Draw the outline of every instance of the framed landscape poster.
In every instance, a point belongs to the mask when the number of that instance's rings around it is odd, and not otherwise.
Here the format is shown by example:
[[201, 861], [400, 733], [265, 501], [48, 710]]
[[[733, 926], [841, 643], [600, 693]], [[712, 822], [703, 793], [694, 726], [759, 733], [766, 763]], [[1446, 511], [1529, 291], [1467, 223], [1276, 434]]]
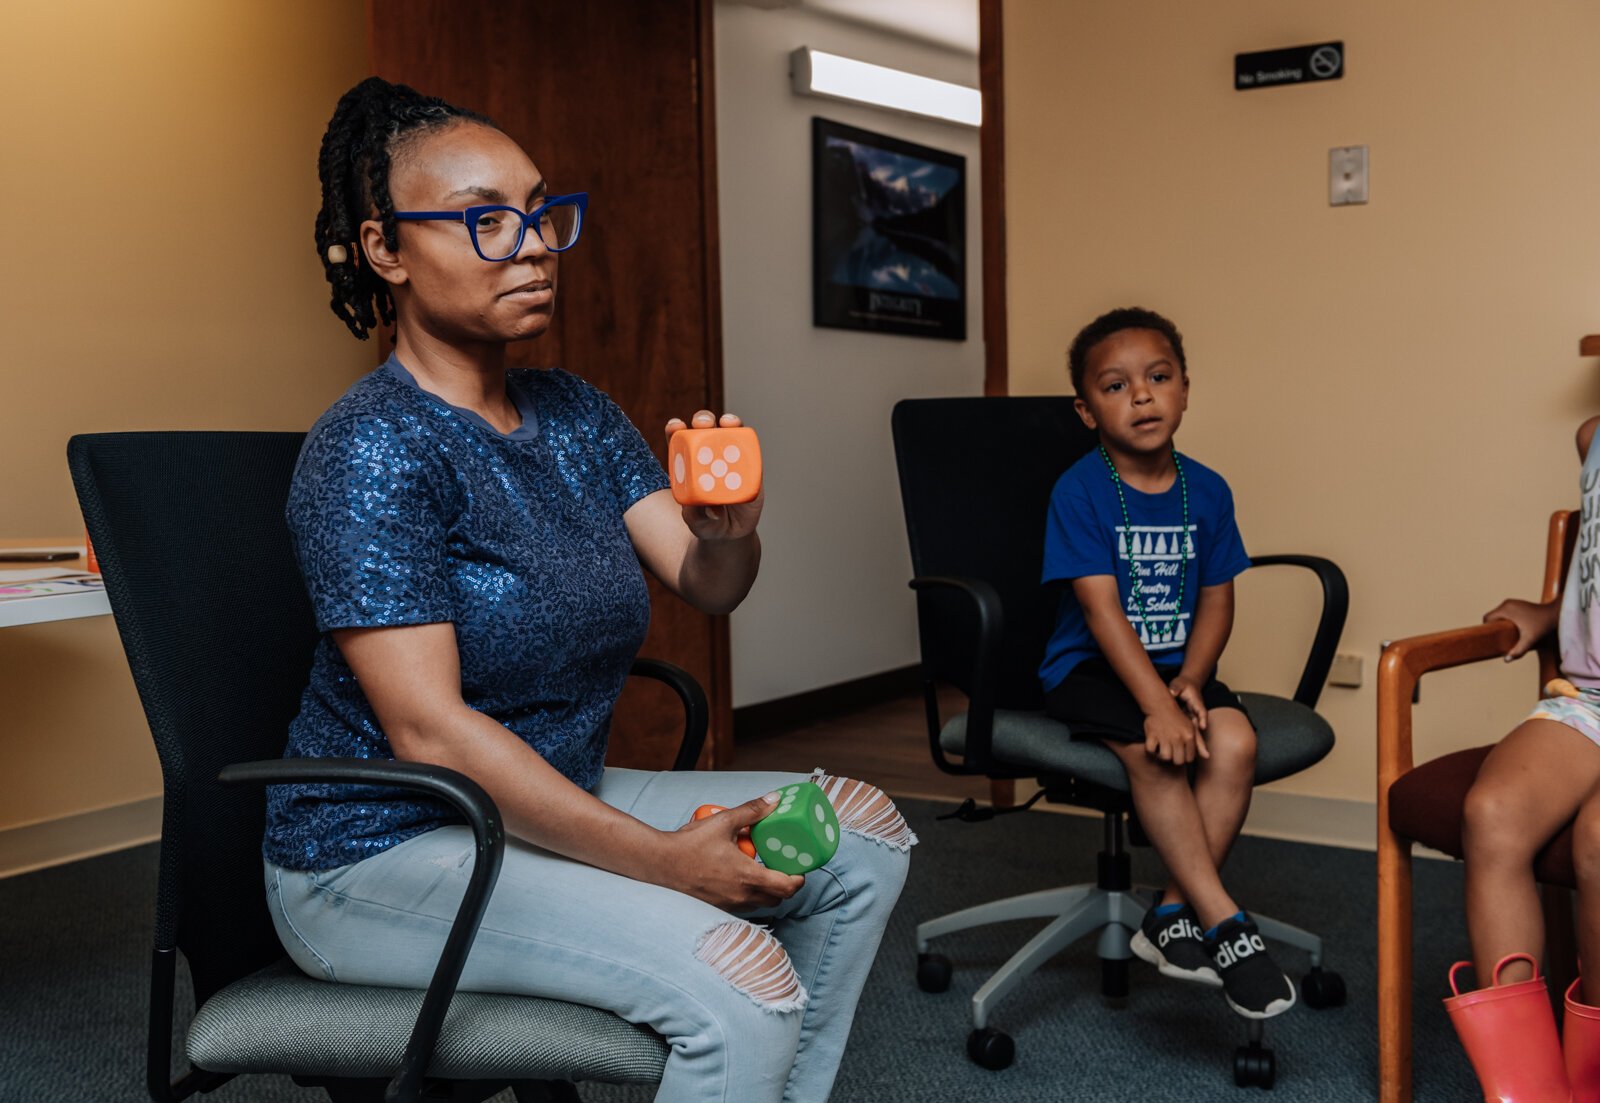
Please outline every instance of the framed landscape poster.
[[965, 157], [813, 117], [813, 300], [815, 325], [956, 340], [966, 339]]

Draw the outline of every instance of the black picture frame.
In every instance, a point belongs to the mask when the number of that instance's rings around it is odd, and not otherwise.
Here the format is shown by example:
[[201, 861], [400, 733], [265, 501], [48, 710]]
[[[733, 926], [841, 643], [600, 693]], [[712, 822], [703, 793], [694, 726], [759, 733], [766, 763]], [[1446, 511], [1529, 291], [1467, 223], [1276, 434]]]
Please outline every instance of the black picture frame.
[[966, 157], [813, 116], [813, 325], [960, 341], [966, 340]]

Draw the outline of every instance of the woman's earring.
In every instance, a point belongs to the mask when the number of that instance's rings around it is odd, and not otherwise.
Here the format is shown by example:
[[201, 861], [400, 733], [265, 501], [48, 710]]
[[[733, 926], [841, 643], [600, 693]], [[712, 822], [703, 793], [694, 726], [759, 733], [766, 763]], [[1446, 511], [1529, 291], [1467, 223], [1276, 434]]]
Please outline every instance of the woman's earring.
[[328, 247], [326, 251], [326, 255], [328, 263], [334, 265], [345, 264], [349, 259], [349, 254], [347, 249], [344, 245], [336, 244]]

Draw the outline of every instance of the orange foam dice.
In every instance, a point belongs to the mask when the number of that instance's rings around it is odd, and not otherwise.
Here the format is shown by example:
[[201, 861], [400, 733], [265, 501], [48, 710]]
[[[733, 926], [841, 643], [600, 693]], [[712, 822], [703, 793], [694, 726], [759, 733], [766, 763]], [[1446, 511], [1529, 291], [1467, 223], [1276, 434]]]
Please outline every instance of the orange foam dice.
[[[757, 857], [757, 852], [748, 828], [741, 828], [737, 835], [736, 842], [739, 849], [749, 857], [753, 859]], [[713, 804], [704, 804], [695, 809], [692, 815], [692, 820], [697, 821], [707, 818], [726, 809], [722, 806]]]
[[728, 505], [752, 501], [759, 493], [763, 482], [759, 444], [755, 432], [747, 427], [679, 430], [671, 436], [667, 465], [673, 496], [682, 505]]

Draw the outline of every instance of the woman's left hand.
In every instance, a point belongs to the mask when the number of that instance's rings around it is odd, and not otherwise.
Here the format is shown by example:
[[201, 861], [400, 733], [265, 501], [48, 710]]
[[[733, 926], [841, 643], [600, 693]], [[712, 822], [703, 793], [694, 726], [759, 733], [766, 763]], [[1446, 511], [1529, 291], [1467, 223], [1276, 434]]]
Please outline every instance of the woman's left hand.
[[[682, 513], [685, 523], [697, 539], [711, 541], [735, 540], [750, 536], [756, 531], [764, 501], [764, 488], [755, 499], [745, 503], [722, 506], [682, 506]], [[736, 428], [742, 426], [742, 420], [736, 415], [727, 412], [718, 418], [710, 410], [700, 410], [694, 414], [690, 424], [696, 429], [720, 428]], [[666, 423], [665, 430], [669, 445], [673, 434], [691, 427], [679, 418], [672, 418]]]

